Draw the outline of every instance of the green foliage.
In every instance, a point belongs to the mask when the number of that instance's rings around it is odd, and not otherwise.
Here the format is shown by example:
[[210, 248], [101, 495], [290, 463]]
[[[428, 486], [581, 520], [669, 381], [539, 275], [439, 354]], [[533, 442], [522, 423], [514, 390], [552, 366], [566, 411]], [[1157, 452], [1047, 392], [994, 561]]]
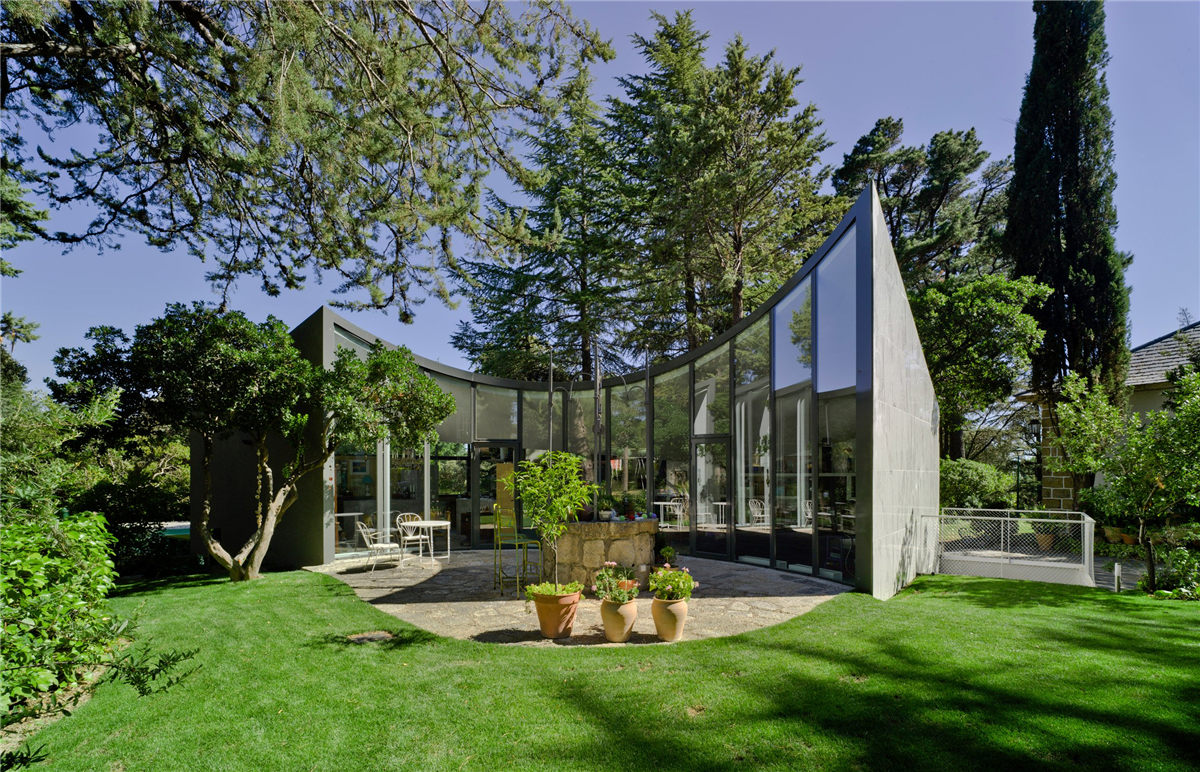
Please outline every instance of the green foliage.
[[1024, 310], [1049, 296], [1050, 290], [1027, 277], [1012, 279], [992, 274], [969, 280], [948, 281], [925, 288], [912, 298], [912, 308], [928, 366], [937, 392], [942, 426], [947, 432], [962, 428], [970, 415], [1008, 397], [1013, 391], [1018, 379], [1029, 367], [1031, 353], [1041, 342], [1042, 334], [1033, 317]]
[[869, 133], [860, 138], [833, 177], [835, 189], [843, 196], [853, 195], [873, 180], [877, 187], [884, 216], [910, 300], [915, 321], [939, 403], [942, 455], [961, 455], [958, 432], [966, 428], [969, 417], [1010, 396], [1016, 380], [1028, 370], [1030, 353], [1041, 343], [1041, 333], [1028, 310], [1043, 301], [1050, 291], [1025, 278], [1010, 280], [998, 244], [1005, 227], [1005, 189], [1012, 171], [1009, 158], [991, 162], [974, 130], [937, 132], [925, 146], [902, 146], [903, 121], [890, 117], [879, 119]]
[[1072, 372], [1092, 384], [1102, 384], [1111, 398], [1116, 398], [1122, 388], [1129, 357], [1126, 338], [1129, 295], [1123, 275], [1132, 258], [1116, 250], [1114, 236], [1118, 221], [1112, 195], [1116, 185], [1112, 124], [1104, 67], [1109, 62], [1104, 30], [1105, 15], [1102, 2], [1040, 2], [1035, 2], [1034, 51], [1016, 130], [1013, 179], [1009, 188], [1004, 250], [1018, 275], [1029, 276], [1055, 291], [1045, 304], [1028, 308], [1046, 337], [1033, 358], [1032, 385], [1048, 404], [1056, 402], [1064, 377]]
[[1200, 554], [1179, 547], [1169, 552], [1164, 562], [1162, 571], [1158, 574], [1153, 585], [1149, 581], [1149, 575], [1143, 576], [1138, 583], [1138, 587], [1144, 591], [1153, 593], [1155, 598], [1186, 600], [1200, 600]]
[[94, 513], [68, 514], [58, 517], [18, 511], [5, 507], [4, 526], [0, 534], [0, 552], [3, 556], [0, 577], [0, 622], [4, 634], [0, 636], [0, 659], [5, 673], [0, 691], [0, 706], [7, 714], [11, 707], [75, 682], [81, 677], [81, 667], [104, 660], [121, 628], [109, 611], [105, 600], [115, 576], [109, 553], [110, 538], [102, 516]]
[[14, 351], [16, 343], [31, 343], [40, 337], [35, 332], [41, 325], [24, 317], [18, 317], [6, 310], [0, 318], [0, 341], [8, 342], [10, 354]]
[[[39, 222], [47, 218], [47, 211], [35, 209], [26, 199], [28, 190], [21, 186], [21, 181], [28, 177], [23, 168], [5, 153], [0, 163], [0, 255], [9, 251], [22, 242], [31, 240], [43, 234]], [[0, 256], [0, 276], [15, 277], [22, 272]], [[19, 148], [21, 143], [19, 138], [4, 136], [6, 147]]]
[[[154, 419], [181, 432], [194, 432], [202, 440], [201, 468], [203, 505], [199, 529], [212, 557], [237, 580], [256, 578], [277, 523], [297, 497], [298, 481], [320, 468], [339, 445], [369, 445], [388, 435], [398, 447], [414, 447], [433, 437], [432, 430], [454, 409], [453, 399], [417, 367], [406, 349], [389, 350], [377, 343], [363, 360], [349, 349], [340, 349], [331, 368], [326, 371], [301, 357], [284, 325], [273, 317], [257, 325], [238, 312], [222, 313], [198, 303], [188, 307], [178, 303], [168, 306], [163, 316], [136, 330], [130, 365], [144, 380], [141, 387], [149, 397]], [[257, 482], [248, 511], [256, 524], [245, 544], [233, 553], [213, 537], [208, 526], [212, 494], [211, 463], [216, 442], [240, 432], [249, 438], [255, 449]], [[272, 435], [284, 438], [289, 446], [281, 458], [272, 459], [267, 441]]]
[[[585, 480], [582, 475], [582, 459], [577, 455], [562, 451], [552, 451], [534, 460], [522, 460], [515, 472], [501, 481], [521, 501], [523, 514], [529, 523], [538, 531], [542, 541], [557, 553], [557, 539], [565, 533], [568, 521], [575, 518], [577, 511], [589, 503], [597, 489], [596, 485]], [[555, 582], [557, 586], [557, 558], [555, 564]]]
[[582, 592], [583, 586], [581, 582], [574, 582], [563, 584], [548, 581], [544, 582], [531, 584], [526, 585], [525, 590], [526, 600], [531, 603], [536, 595], [551, 595], [560, 596], [569, 595]]
[[660, 555], [664, 563], [669, 564], [675, 561], [676, 557], [676, 550], [672, 547], [668, 545], [663, 547], [660, 551]]
[[1079, 474], [1097, 472], [1103, 474], [1107, 506], [1121, 518], [1116, 522], [1137, 523], [1139, 543], [1143, 546], [1148, 569], [1148, 588], [1155, 591], [1155, 566], [1154, 545], [1147, 530], [1162, 524], [1180, 503], [1200, 504], [1200, 458], [1195, 451], [1200, 445], [1200, 372], [1183, 376], [1176, 390], [1176, 408], [1172, 411], [1154, 411], [1144, 414], [1127, 414], [1123, 405], [1110, 403], [1102, 386], [1088, 388], [1082, 378], [1070, 376], [1063, 387], [1063, 399], [1058, 408], [1058, 420], [1061, 432], [1059, 442], [1064, 452], [1063, 469]]
[[[213, 4], [81, 1], [68, 4], [4, 3], [0, 40], [17, 47], [6, 51], [4, 101], [6, 140], [24, 128], [92, 125], [99, 139], [89, 151], [61, 142], [40, 145], [41, 158], [56, 172], [39, 177], [34, 192], [61, 205], [80, 202], [97, 213], [84, 232], [55, 234], [58, 241], [109, 245], [124, 231], [139, 234], [161, 249], [183, 246], [202, 259], [218, 261], [210, 277], [224, 287], [243, 274], [259, 278], [268, 294], [301, 287], [312, 274], [330, 274], [363, 297], [337, 303], [346, 307], [393, 307], [407, 320], [426, 289], [447, 298], [443, 275], [456, 272], [452, 233], [483, 241], [500, 238], [486, 227], [480, 213], [489, 172], [523, 177], [510, 127], [550, 111], [564, 62], [610, 51], [560, 3], [479, 6], [448, 2], [296, 3], [266, 4], [252, 0]], [[11, 141], [8, 150], [20, 161], [19, 143]]]
[[[600, 599], [618, 603], [626, 603], [635, 599], [640, 592], [635, 580], [635, 574], [632, 568], [620, 565], [612, 561], [606, 561], [601, 569], [597, 572], [592, 589]], [[619, 585], [623, 582], [628, 583], [634, 581], [634, 586], [625, 588]]]
[[685, 568], [672, 569], [669, 563], [664, 566], [655, 569], [649, 578], [649, 588], [656, 598], [667, 600], [685, 600], [691, 597], [693, 590], [699, 585], [690, 574], [689, 569]]
[[940, 462], [940, 494], [942, 507], [982, 508], [1011, 508], [1014, 504], [1014, 477], [988, 464], [966, 459], [952, 459], [942, 458]]

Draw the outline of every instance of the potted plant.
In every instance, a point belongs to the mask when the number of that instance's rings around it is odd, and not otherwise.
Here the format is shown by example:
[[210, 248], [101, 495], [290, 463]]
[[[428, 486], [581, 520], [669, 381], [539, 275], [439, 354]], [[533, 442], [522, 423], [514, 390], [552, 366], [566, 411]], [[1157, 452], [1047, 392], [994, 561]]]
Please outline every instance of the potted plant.
[[654, 571], [649, 580], [649, 586], [655, 597], [652, 603], [652, 613], [658, 637], [664, 641], [673, 642], [681, 639], [688, 612], [687, 602], [697, 585], [687, 568], [671, 568], [669, 563]]
[[668, 565], [676, 560], [676, 550], [672, 547], [668, 545], [663, 547], [660, 551], [660, 555], [664, 564]]
[[608, 561], [596, 576], [593, 589], [601, 600], [601, 615], [607, 640], [616, 643], [623, 643], [628, 640], [637, 616], [637, 608], [635, 600], [640, 590], [632, 568]]
[[602, 519], [613, 519], [616, 515], [616, 501], [612, 494], [607, 492], [600, 492], [598, 499], [598, 503], [599, 513]]
[[582, 479], [580, 458], [568, 452], [553, 451], [535, 460], [523, 460], [514, 473], [504, 478], [504, 482], [521, 502], [525, 516], [538, 532], [543, 545], [554, 553], [554, 580], [526, 586], [526, 599], [532, 601], [537, 611], [542, 635], [548, 638], [570, 637], [582, 586], [578, 581], [560, 585], [558, 578], [557, 540], [565, 533], [568, 521], [591, 497], [596, 486]]

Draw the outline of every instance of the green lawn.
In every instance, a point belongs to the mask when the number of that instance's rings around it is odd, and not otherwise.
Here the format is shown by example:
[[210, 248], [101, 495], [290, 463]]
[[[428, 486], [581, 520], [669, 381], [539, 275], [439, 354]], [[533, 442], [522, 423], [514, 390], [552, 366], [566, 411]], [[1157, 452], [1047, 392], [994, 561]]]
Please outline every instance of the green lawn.
[[[511, 769], [630, 769], [685, 770], [770, 767], [794, 769], [1002, 769], [1018, 767], [1148, 770], [1200, 767], [1200, 604], [1156, 602], [1136, 595], [1043, 584], [949, 577], [925, 578], [886, 604], [860, 594], [845, 594], [786, 624], [731, 638], [662, 646], [527, 648], [439, 639], [359, 602], [349, 588], [326, 576], [296, 571], [241, 585], [206, 579], [133, 589], [114, 601], [121, 613], [141, 608], [140, 635], [163, 647], [200, 647], [201, 670], [167, 693], [140, 698], [126, 685], [105, 685], [86, 706], [36, 736], [50, 754], [42, 768], [94, 770], [213, 769], [248, 770]], [[345, 634], [387, 628], [398, 636], [385, 644], [350, 645]]]

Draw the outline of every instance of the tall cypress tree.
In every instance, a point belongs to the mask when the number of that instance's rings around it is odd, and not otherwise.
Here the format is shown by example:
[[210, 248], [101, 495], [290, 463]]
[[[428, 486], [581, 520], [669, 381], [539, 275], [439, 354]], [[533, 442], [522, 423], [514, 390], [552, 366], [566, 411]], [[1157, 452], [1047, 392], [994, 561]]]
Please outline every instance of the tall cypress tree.
[[1046, 334], [1041, 348], [1033, 357], [1033, 387], [1052, 406], [1063, 378], [1071, 371], [1115, 395], [1120, 390], [1128, 363], [1127, 318], [1129, 300], [1123, 274], [1132, 258], [1115, 250], [1114, 235], [1117, 219], [1112, 197], [1116, 179], [1113, 169], [1112, 118], [1103, 68], [1108, 62], [1102, 2], [1035, 2], [1034, 54], [1016, 130], [1014, 172], [1009, 192], [1008, 219], [1004, 245], [1018, 275], [1027, 275], [1055, 290], [1044, 306], [1029, 309]]

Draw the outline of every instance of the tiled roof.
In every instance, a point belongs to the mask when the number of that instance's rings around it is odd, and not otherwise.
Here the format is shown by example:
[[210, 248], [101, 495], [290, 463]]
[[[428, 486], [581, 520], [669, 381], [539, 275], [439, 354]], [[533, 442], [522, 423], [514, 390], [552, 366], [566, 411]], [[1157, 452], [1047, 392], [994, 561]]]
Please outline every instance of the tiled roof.
[[1131, 387], [1154, 385], [1166, 383], [1166, 374], [1186, 362], [1184, 350], [1176, 339], [1176, 335], [1181, 333], [1200, 346], [1200, 322], [1196, 322], [1175, 332], [1169, 333], [1132, 349], [1130, 358], [1126, 384]]

